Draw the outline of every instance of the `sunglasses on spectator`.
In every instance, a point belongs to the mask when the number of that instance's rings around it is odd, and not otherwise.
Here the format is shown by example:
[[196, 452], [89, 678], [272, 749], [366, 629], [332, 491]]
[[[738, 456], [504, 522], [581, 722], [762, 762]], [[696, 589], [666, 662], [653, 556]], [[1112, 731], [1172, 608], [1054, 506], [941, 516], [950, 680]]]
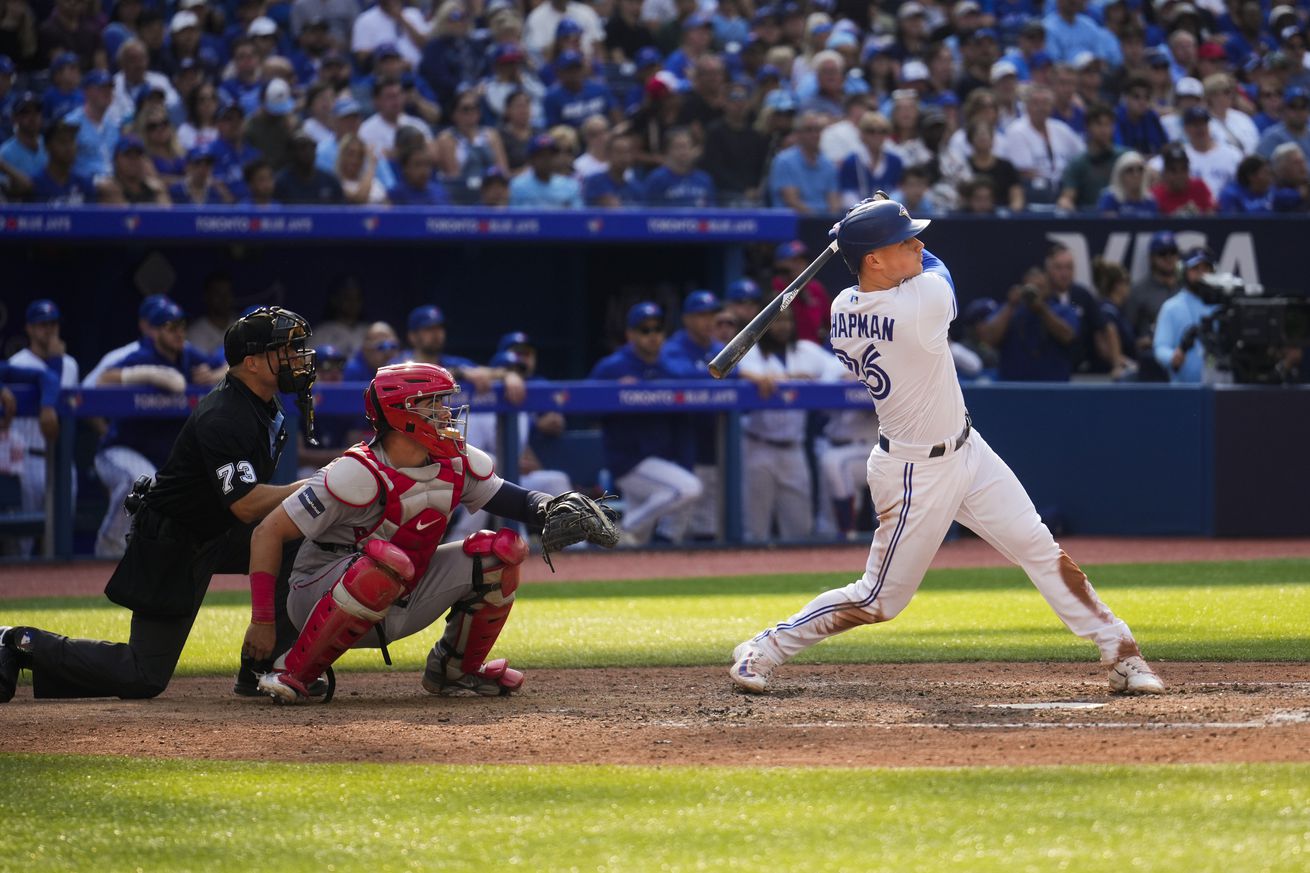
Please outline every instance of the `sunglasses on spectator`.
[[662, 334], [663, 330], [662, 326], [654, 325], [641, 326], [633, 330], [640, 335], [647, 335]]
[[890, 134], [891, 130], [887, 127], [862, 127], [860, 132], [864, 133], [884, 135]]
[[147, 131], [151, 131], [168, 127], [168, 122], [164, 121], [156, 121], [147, 123], [145, 128]]
[[1280, 93], [1273, 91], [1263, 91], [1258, 94], [1260, 99], [1275, 99], [1281, 97]]
[[478, 107], [476, 103], [468, 103], [466, 104], [461, 104], [456, 107], [456, 111], [477, 111]]

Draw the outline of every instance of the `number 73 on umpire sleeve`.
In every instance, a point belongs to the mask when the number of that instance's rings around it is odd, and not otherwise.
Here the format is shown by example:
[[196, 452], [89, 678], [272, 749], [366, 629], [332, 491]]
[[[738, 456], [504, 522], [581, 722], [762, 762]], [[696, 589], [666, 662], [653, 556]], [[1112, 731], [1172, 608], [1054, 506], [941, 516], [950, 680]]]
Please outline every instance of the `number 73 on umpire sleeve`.
[[858, 365], [851, 356], [839, 349], [834, 349], [834, 353], [841, 363], [857, 377], [865, 386], [875, 402], [886, 398], [890, 392], [890, 380], [886, 372], [874, 362], [882, 355], [871, 343], [866, 348]]
[[244, 484], [255, 484], [257, 480], [256, 474], [251, 463], [244, 460], [233, 464], [229, 463], [217, 468], [215, 472], [222, 485], [222, 493], [227, 494], [233, 492], [233, 480], [235, 476]]

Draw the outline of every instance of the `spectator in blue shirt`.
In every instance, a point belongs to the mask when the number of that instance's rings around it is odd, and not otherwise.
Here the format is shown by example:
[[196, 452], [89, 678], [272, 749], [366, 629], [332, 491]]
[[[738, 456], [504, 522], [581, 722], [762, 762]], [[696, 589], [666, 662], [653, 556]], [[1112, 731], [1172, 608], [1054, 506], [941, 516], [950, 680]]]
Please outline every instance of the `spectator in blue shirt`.
[[401, 177], [396, 186], [389, 190], [388, 199], [394, 205], [447, 205], [449, 200], [445, 187], [436, 181], [433, 174], [433, 162], [426, 148], [419, 147], [405, 152], [401, 158]]
[[51, 84], [42, 97], [42, 113], [46, 119], [58, 118], [83, 105], [84, 98], [80, 87], [82, 76], [78, 56], [71, 52], [65, 52], [56, 56], [51, 63], [49, 71]]
[[696, 151], [691, 132], [685, 128], [671, 130], [666, 137], [666, 160], [664, 165], [651, 172], [644, 181], [646, 204], [653, 207], [709, 207], [715, 205], [715, 186], [708, 174], [695, 168]]
[[379, 368], [395, 358], [400, 351], [400, 345], [395, 331], [387, 322], [379, 321], [369, 325], [362, 344], [346, 363], [343, 373], [343, 382], [369, 382]]
[[819, 143], [824, 124], [822, 117], [814, 113], [802, 113], [796, 124], [796, 144], [779, 152], [775, 157], [770, 171], [769, 184], [770, 195], [774, 206], [790, 208], [801, 214], [834, 214], [842, 211], [836, 170], [820, 152]]
[[78, 127], [65, 118], [56, 120], [46, 127], [44, 142], [47, 158], [47, 166], [30, 180], [32, 187], [28, 197], [31, 202], [65, 206], [77, 206], [97, 202], [97, 193], [92, 180], [74, 172], [74, 162], [77, 151], [77, 137]]
[[1025, 276], [1025, 283], [1011, 287], [1005, 301], [990, 318], [977, 326], [979, 341], [999, 350], [999, 379], [1009, 381], [1068, 381], [1072, 373], [1072, 350], [1078, 341], [1080, 321], [1075, 309], [1057, 300], [1041, 269], [1033, 268]]
[[1168, 140], [1159, 116], [1150, 106], [1151, 87], [1148, 81], [1140, 77], [1133, 77], [1126, 83], [1122, 99], [1116, 111], [1114, 138], [1115, 144], [1148, 156], [1157, 154]]
[[[667, 519], [669, 538], [677, 540], [680, 529], [685, 530], [687, 516], [703, 492], [703, 485], [691, 471], [694, 461], [694, 447], [687, 429], [671, 415], [608, 415], [602, 421], [605, 464], [626, 504], [621, 526], [625, 541], [636, 546], [648, 542], [661, 520]], [[626, 320], [626, 345], [597, 363], [588, 378], [632, 383], [672, 377], [660, 359], [665, 336], [663, 310], [654, 302], [640, 302], [630, 308]]]
[[35, 176], [45, 168], [47, 159], [41, 136], [42, 119], [40, 99], [32, 92], [26, 92], [16, 97], [13, 106], [14, 135], [0, 146], [0, 158], [30, 178]]
[[229, 196], [234, 200], [239, 200], [248, 193], [244, 179], [244, 169], [246, 165], [262, 156], [258, 150], [243, 141], [245, 113], [239, 101], [228, 101], [220, 107], [216, 120], [218, 139], [210, 145], [215, 158], [215, 181], [227, 189]]
[[1248, 155], [1239, 163], [1234, 180], [1227, 183], [1219, 193], [1217, 212], [1224, 214], [1266, 214], [1274, 211], [1273, 173], [1269, 161], [1258, 155]]
[[84, 104], [64, 117], [78, 125], [77, 146], [77, 157], [74, 168], [78, 174], [93, 179], [110, 173], [114, 146], [118, 138], [122, 120], [110, 108], [113, 98], [112, 80], [105, 71], [96, 69], [88, 73], [83, 80]]
[[1094, 210], [1101, 215], [1115, 217], [1156, 217], [1160, 208], [1145, 183], [1145, 162], [1141, 154], [1129, 150], [1117, 158], [1111, 173], [1110, 184], [1101, 194]]
[[1190, 251], [1183, 259], [1183, 287], [1163, 303], [1158, 314], [1154, 335], [1154, 353], [1157, 361], [1174, 383], [1201, 383], [1204, 376], [1204, 351], [1197, 341], [1201, 318], [1214, 312], [1216, 306], [1205, 302], [1197, 292], [1201, 278], [1213, 271], [1213, 256], [1207, 248]]
[[529, 168], [518, 175], [510, 182], [510, 207], [580, 208], [582, 204], [581, 187], [577, 180], [557, 173], [558, 145], [549, 134], [542, 134], [533, 138], [528, 149]]
[[837, 174], [843, 205], [849, 208], [869, 196], [876, 190], [893, 191], [899, 186], [904, 168], [904, 164], [900, 157], [885, 148], [891, 132], [891, 125], [887, 117], [877, 112], [864, 114], [858, 124], [860, 140], [869, 156], [867, 162], [858, 152], [852, 152], [842, 163]]
[[608, 88], [597, 82], [588, 78], [588, 71], [583, 54], [573, 51], [566, 51], [555, 61], [559, 79], [547, 92], [543, 102], [547, 125], [552, 127], [559, 124], [568, 124], [575, 128], [580, 127], [583, 121], [593, 115], [611, 116], [614, 105], [614, 100]]
[[1262, 135], [1256, 150], [1259, 155], [1269, 158], [1279, 145], [1288, 142], [1296, 143], [1310, 160], [1310, 129], [1306, 126], [1310, 118], [1310, 90], [1297, 86], [1291, 86], [1286, 89], [1283, 96], [1282, 121], [1268, 128]]
[[234, 75], [218, 84], [220, 92], [231, 101], [239, 103], [244, 114], [249, 115], [255, 112], [260, 105], [264, 84], [260, 75], [261, 61], [254, 43], [249, 37], [242, 36], [234, 41], [232, 49], [232, 64]]
[[631, 136], [624, 134], [614, 134], [608, 137], [606, 149], [607, 170], [588, 176], [583, 181], [583, 198], [587, 206], [608, 208], [641, 206], [645, 199], [645, 191], [633, 168], [636, 146]]
[[1115, 67], [1122, 65], [1122, 56], [1116, 39], [1111, 33], [1081, 12], [1083, 0], [1055, 0], [1055, 9], [1047, 14], [1043, 20], [1047, 34], [1046, 51], [1057, 62], [1071, 63], [1080, 52], [1087, 51]]
[[169, 187], [168, 194], [173, 203], [179, 205], [223, 205], [225, 201], [218, 186], [213, 182], [213, 171], [215, 164], [213, 150], [208, 146], [195, 146], [187, 152], [184, 181], [176, 183]]

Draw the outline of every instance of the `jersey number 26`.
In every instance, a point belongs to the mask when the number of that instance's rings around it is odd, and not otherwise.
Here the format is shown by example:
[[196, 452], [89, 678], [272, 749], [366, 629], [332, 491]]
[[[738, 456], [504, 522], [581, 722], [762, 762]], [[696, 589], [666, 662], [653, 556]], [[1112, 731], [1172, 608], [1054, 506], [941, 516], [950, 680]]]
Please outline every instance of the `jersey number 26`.
[[851, 356], [839, 349], [835, 349], [834, 353], [844, 366], [854, 374], [865, 386], [875, 402], [886, 398], [890, 392], [890, 380], [886, 372], [874, 362], [882, 355], [871, 343], [865, 350], [858, 364]]

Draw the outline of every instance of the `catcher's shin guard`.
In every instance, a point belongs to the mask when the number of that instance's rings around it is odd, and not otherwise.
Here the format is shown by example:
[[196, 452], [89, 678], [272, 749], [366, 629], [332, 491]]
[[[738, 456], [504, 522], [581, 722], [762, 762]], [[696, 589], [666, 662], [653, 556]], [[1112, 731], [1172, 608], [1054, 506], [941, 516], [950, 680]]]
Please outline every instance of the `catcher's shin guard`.
[[285, 699], [291, 697], [283, 686], [287, 686], [299, 697], [309, 697], [309, 687], [326, 669], [375, 625], [383, 620], [392, 603], [413, 585], [414, 565], [401, 549], [385, 541], [372, 540], [365, 546], [364, 555], [354, 562], [338, 582], [318, 602], [293, 646], [287, 653], [279, 670], [260, 679], [260, 690]]
[[474, 559], [472, 595], [452, 605], [445, 632], [430, 654], [423, 681], [424, 688], [433, 693], [448, 693], [463, 689], [490, 696], [506, 694], [522, 686], [523, 674], [509, 667], [505, 659], [485, 662], [512, 608], [519, 581], [519, 566], [528, 556], [528, 544], [511, 529], [503, 529], [497, 532], [479, 531], [465, 538], [463, 550]]

